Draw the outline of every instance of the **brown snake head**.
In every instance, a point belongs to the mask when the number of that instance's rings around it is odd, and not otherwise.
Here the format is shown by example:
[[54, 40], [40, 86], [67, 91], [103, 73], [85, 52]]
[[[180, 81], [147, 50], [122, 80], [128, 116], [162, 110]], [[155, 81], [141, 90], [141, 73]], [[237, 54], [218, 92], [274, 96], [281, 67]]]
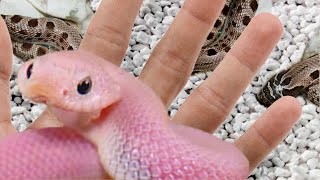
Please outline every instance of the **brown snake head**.
[[320, 67], [320, 28], [315, 29], [315, 36], [308, 42], [303, 54], [302, 60], [292, 66], [287, 70], [285, 70], [273, 76], [266, 84], [262, 89], [260, 93], [256, 97], [257, 99], [262, 105], [269, 106], [278, 99], [284, 96], [291, 96], [295, 97], [299, 95], [305, 95], [313, 103], [318, 106], [320, 106], [320, 81], [319, 77]]

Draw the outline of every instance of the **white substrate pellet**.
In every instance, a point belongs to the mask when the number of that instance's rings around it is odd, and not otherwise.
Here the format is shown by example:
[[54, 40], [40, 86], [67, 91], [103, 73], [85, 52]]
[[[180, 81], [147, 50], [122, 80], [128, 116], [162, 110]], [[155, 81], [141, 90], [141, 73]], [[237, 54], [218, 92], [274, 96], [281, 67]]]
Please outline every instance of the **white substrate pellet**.
[[[279, 17], [284, 26], [283, 36], [261, 69], [257, 76], [247, 88], [228, 117], [225, 122], [213, 135], [230, 142], [242, 135], [266, 109], [257, 102], [254, 94], [258, 93], [264, 83], [273, 75], [299, 61], [307, 43], [314, 33], [314, 29], [320, 26], [320, 0], [278, 0], [273, 3], [272, 13]], [[308, 179], [313, 180], [320, 179], [320, 108], [311, 103], [303, 97], [297, 97], [303, 108], [303, 113], [299, 121], [292, 130], [283, 142], [275, 148], [255, 170], [248, 179]], [[145, 63], [153, 49], [171, 24], [183, 3], [183, 0], [144, 0], [135, 24], [133, 28], [130, 42], [122, 67], [137, 76], [139, 75]], [[21, 64], [21, 62], [15, 58], [13, 62], [13, 77], [10, 83], [12, 102], [11, 100], [12, 121], [13, 125], [20, 131], [24, 130], [35, 118], [39, 116], [45, 107], [44, 105], [34, 105], [22, 99], [15, 81], [16, 74]], [[206, 79], [210, 72], [198, 74], [190, 77], [183, 90], [169, 108], [169, 112], [172, 117], [175, 114], [180, 106], [194, 89]], [[95, 11], [98, 6], [100, 0], [92, 0], [92, 7]]]

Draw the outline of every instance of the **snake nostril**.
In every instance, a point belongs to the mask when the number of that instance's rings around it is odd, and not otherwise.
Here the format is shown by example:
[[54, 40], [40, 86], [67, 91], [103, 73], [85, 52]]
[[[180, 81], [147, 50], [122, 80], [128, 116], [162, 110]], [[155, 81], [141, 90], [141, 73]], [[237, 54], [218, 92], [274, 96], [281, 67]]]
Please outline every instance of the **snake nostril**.
[[33, 63], [32, 64], [31, 63], [27, 69], [27, 78], [29, 79], [31, 77], [32, 73]]
[[68, 90], [64, 89], [62, 92], [62, 93], [64, 96], [68, 95]]

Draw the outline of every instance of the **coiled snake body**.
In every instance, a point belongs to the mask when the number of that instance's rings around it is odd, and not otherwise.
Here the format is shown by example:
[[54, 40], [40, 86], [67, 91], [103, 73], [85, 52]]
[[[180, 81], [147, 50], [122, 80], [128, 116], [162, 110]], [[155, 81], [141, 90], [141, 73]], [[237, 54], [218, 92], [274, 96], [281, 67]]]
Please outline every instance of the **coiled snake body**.
[[[7, 166], [0, 166], [0, 179], [3, 173], [14, 171], [16, 167], [10, 166], [25, 161], [30, 162], [29, 168], [20, 168], [20, 178], [27, 174], [26, 179], [45, 179], [49, 177], [79, 178], [96, 176], [95, 180], [102, 177], [100, 165], [96, 160], [98, 156], [103, 168], [111, 177], [120, 180], [127, 179], [131, 180], [168, 179], [217, 180], [221, 179], [232, 180], [245, 179], [248, 175], [248, 161], [239, 149], [228, 143], [220, 140], [210, 134], [196, 129], [174, 124], [170, 120], [160, 98], [147, 86], [139, 80], [118, 67], [99, 57], [79, 51], [69, 51], [52, 53], [27, 62], [21, 68], [18, 75], [18, 84], [22, 94], [37, 103], [46, 103], [51, 111], [68, 127], [81, 134], [82, 138], [71, 131], [64, 131], [60, 128], [49, 128], [48, 132], [39, 130], [32, 130], [15, 135], [0, 143], [0, 154], [1, 162]], [[19, 152], [20, 148], [29, 153], [26, 159], [10, 157], [8, 154]], [[42, 153], [51, 154], [61, 161], [54, 160], [50, 161], [43, 158]], [[85, 149], [89, 154], [84, 158], [77, 154], [76, 148], [79, 148], [79, 153], [83, 155]], [[38, 149], [32, 148], [32, 137], [41, 142], [35, 142]], [[50, 166], [54, 166], [54, 177], [50, 176]], [[7, 173], [10, 180], [15, 174]], [[92, 158], [87, 165], [83, 159], [87, 160]], [[97, 154], [92, 150], [97, 149]], [[61, 168], [61, 173], [56, 170]], [[38, 169], [34, 168], [34, 163]]]
[[223, 59], [225, 55], [231, 48], [231, 47], [238, 38], [254, 16], [255, 13], [258, 7], [258, 3], [257, 0], [237, 0], [239, 1], [231, 0], [227, 0], [222, 12], [215, 23], [213, 28], [209, 34], [205, 43], [201, 50], [198, 58], [194, 68], [194, 72], [214, 70]]
[[276, 74], [268, 81], [259, 94], [257, 94], [257, 99], [262, 105], [269, 106], [278, 99], [283, 96], [287, 96], [287, 95], [295, 97], [301, 94], [306, 95], [309, 100], [318, 106], [320, 106], [320, 81], [319, 77], [320, 65], [320, 29], [318, 29], [315, 37], [310, 40], [306, 48], [301, 61], [295, 64], [291, 67]]
[[26, 60], [41, 56], [50, 52], [62, 50], [74, 50], [78, 48], [82, 39], [80, 34], [74, 27], [62, 20], [55, 18], [49, 18], [45, 17], [39, 18], [33, 18], [17, 15], [1, 15], [5, 22], [9, 31], [12, 40], [13, 50], [14, 54], [21, 58], [22, 60]]

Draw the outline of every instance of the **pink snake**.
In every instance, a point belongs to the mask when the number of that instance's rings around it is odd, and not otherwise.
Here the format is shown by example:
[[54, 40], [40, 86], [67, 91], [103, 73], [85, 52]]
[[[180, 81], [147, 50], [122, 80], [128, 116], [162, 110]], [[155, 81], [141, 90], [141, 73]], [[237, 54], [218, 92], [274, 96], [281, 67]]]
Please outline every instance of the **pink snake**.
[[209, 134], [195, 129], [171, 123], [165, 108], [160, 100], [151, 89], [134, 77], [112, 64], [103, 59], [81, 51], [56, 52], [25, 63], [21, 68], [18, 75], [18, 84], [23, 95], [38, 103], [46, 103], [48, 107], [66, 126], [61, 128], [49, 128], [34, 130], [28, 130], [9, 137], [0, 142], [0, 179], [106, 179], [108, 175], [115, 179], [142, 179], [169, 179], [195, 180], [214, 179], [246, 179], [249, 173], [247, 159], [236, 147]]

